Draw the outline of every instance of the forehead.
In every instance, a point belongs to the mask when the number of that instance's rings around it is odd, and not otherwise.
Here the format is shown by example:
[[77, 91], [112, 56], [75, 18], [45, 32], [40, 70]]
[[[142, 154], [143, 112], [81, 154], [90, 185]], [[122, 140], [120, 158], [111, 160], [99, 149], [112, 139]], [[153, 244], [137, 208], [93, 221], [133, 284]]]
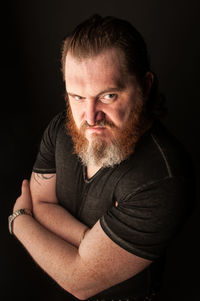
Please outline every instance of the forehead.
[[124, 61], [122, 52], [117, 49], [109, 49], [95, 56], [87, 58], [78, 58], [74, 57], [71, 53], [68, 53], [66, 57], [65, 70], [65, 76], [66, 86], [71, 88], [79, 86], [85, 86], [83, 87], [91, 86], [96, 87], [101, 86], [101, 88], [104, 86], [115, 85], [113, 86], [123, 85], [125, 81], [126, 76], [124, 70], [123, 61]]

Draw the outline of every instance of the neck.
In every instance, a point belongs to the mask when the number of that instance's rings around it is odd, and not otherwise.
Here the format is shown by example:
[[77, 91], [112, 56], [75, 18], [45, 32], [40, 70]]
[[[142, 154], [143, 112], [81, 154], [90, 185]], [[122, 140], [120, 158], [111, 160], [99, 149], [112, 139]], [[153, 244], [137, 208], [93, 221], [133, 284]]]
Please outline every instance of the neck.
[[99, 166], [90, 164], [86, 166], [88, 167], [86, 168], [87, 172], [87, 178], [89, 179], [95, 175], [98, 171], [99, 169], [100, 171], [101, 166], [97, 165]]

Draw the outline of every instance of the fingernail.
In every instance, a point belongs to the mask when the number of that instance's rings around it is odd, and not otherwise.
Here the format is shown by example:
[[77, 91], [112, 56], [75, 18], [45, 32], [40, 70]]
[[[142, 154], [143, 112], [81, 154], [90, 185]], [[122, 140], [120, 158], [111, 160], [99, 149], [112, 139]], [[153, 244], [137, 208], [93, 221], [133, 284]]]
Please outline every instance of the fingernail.
[[26, 185], [27, 181], [27, 180], [24, 179], [22, 182], [22, 185]]

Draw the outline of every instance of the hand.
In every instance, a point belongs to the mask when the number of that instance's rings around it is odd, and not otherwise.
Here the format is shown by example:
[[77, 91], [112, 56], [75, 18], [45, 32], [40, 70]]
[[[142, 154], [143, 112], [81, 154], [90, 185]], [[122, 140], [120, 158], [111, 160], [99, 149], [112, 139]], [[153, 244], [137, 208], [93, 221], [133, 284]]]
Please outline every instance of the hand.
[[21, 194], [17, 199], [14, 206], [13, 211], [14, 212], [20, 209], [30, 209], [32, 212], [32, 199], [31, 195], [30, 188], [28, 180], [24, 180], [22, 183], [21, 190]]

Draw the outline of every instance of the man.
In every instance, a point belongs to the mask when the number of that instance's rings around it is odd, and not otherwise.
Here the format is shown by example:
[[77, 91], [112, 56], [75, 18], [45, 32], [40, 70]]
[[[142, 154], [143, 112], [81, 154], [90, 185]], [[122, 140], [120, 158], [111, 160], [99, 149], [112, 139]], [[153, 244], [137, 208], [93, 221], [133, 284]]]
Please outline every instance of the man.
[[175, 141], [158, 120], [163, 110], [158, 91], [156, 77], [151, 71], [145, 43], [139, 33], [128, 22], [111, 17], [102, 17], [95, 15], [81, 24], [65, 39], [62, 50], [62, 68], [66, 89], [67, 114], [63, 111], [53, 119], [45, 131], [31, 177], [30, 184], [25, 180], [22, 185], [22, 193], [15, 203], [9, 225], [10, 229], [25, 247], [33, 258], [59, 285], [79, 299], [106, 300], [156, 300], [158, 283], [162, 259], [171, 239], [175, 236], [185, 220], [193, 189], [192, 171], [188, 158], [180, 145]]

